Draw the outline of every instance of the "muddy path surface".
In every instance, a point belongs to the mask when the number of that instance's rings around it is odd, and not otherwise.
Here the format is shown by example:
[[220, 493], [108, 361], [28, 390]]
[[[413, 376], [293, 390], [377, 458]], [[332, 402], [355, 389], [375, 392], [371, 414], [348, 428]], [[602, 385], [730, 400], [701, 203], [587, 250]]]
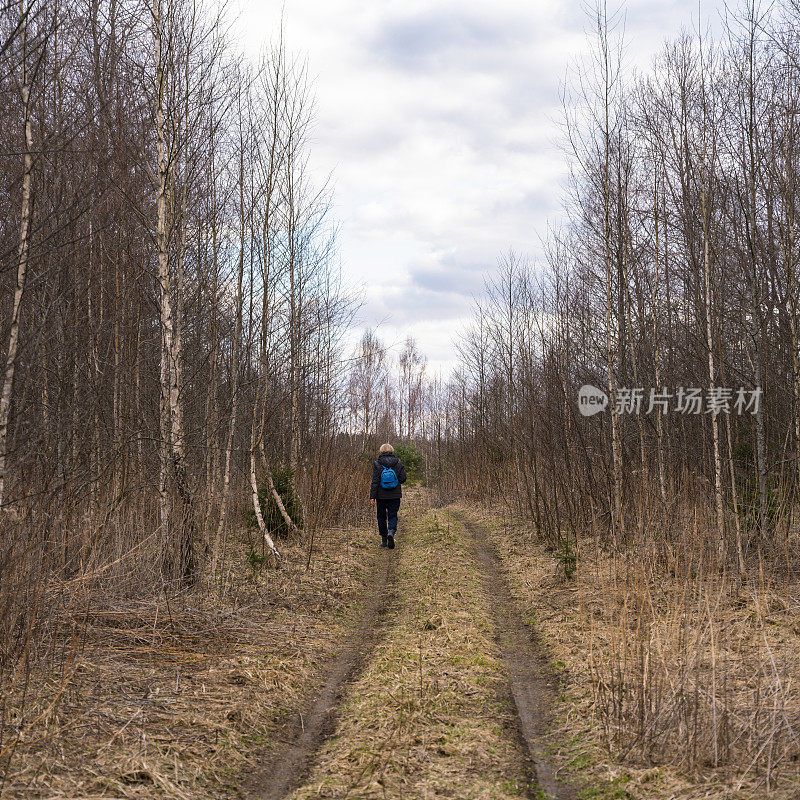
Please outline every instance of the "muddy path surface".
[[532, 797], [542, 797], [542, 793], [554, 800], [575, 800], [576, 789], [559, 778], [556, 769], [547, 755], [547, 734], [550, 728], [551, 712], [556, 700], [556, 681], [544, 650], [524, 621], [501, 570], [500, 563], [484, 527], [463, 515], [453, 513], [469, 538], [477, 560], [481, 568], [486, 596], [496, 628], [496, 635], [517, 713], [520, 733], [531, 761], [530, 765], [534, 787]]
[[390, 551], [382, 550], [375, 553], [362, 603], [354, 615], [353, 624], [340, 652], [326, 667], [321, 687], [286, 727], [285, 733], [265, 759], [262, 767], [247, 779], [241, 789], [241, 795], [249, 800], [278, 800], [287, 796], [302, 783], [308, 772], [318, 749], [335, 730], [337, 709], [346, 688], [368, 661], [385, 628], [386, 609], [390, 606], [394, 590], [395, 561]]

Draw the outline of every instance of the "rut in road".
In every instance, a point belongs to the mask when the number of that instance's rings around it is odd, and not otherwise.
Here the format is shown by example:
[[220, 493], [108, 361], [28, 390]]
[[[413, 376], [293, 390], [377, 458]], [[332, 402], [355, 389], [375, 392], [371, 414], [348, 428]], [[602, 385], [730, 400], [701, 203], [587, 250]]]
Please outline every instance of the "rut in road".
[[539, 792], [534, 797], [541, 797], [541, 791], [555, 800], [574, 800], [576, 793], [574, 787], [557, 779], [556, 770], [546, 755], [546, 737], [549, 729], [550, 712], [556, 700], [555, 681], [546, 655], [522, 619], [499, 564], [498, 558], [488, 538], [485, 528], [463, 516], [454, 514], [472, 540], [474, 552], [481, 566], [486, 594], [490, 600], [490, 611], [495, 622], [497, 639], [504, 667], [507, 673], [519, 723], [519, 729], [533, 764], [535, 785]]
[[293, 727], [268, 757], [267, 763], [245, 783], [242, 794], [250, 800], [278, 800], [285, 797], [303, 783], [317, 750], [335, 730], [336, 711], [346, 686], [368, 661], [382, 633], [384, 617], [393, 595], [395, 557], [388, 550], [375, 553], [367, 588], [364, 593], [364, 603], [359, 612], [352, 631], [343, 645], [343, 649], [328, 667], [322, 688], [295, 720]]

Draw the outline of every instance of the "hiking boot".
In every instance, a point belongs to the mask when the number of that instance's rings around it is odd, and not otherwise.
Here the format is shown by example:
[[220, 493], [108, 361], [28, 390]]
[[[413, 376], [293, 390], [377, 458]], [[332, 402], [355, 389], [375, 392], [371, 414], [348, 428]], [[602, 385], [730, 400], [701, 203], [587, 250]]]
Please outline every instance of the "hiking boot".
[[389, 549], [394, 549], [395, 545], [394, 532], [390, 531], [387, 538], [388, 539], [388, 543], [387, 545]]
[[381, 540], [380, 547], [385, 548], [388, 546], [387, 541], [388, 537], [382, 535]]

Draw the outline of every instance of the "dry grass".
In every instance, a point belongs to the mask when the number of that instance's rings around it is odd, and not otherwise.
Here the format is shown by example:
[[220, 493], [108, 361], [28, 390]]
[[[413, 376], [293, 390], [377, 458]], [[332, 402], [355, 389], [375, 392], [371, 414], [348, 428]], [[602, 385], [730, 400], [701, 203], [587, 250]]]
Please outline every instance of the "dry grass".
[[292, 794], [293, 800], [316, 798], [481, 798], [498, 800], [526, 795], [522, 780], [524, 766], [515, 734], [512, 706], [506, 696], [507, 685], [498, 656], [474, 560], [470, 554], [454, 546], [444, 516], [433, 511], [404, 507], [398, 549], [388, 555], [398, 559], [397, 597], [391, 608], [386, 635], [375, 651], [374, 658], [351, 689], [343, 705], [337, 734], [323, 747], [316, 767], [306, 785]]
[[570, 764], [593, 787], [586, 796], [652, 798], [797, 798], [799, 787], [800, 687], [798, 683], [799, 627], [800, 590], [797, 584], [771, 582], [757, 566], [745, 584], [704, 566], [702, 557], [685, 551], [666, 561], [644, 542], [616, 559], [590, 538], [580, 543], [577, 578], [566, 582], [559, 562], [534, 541], [528, 527], [485, 512], [477, 515], [491, 529], [513, 591], [543, 636], [552, 658], [564, 677], [560, 713], [561, 763]]
[[33, 672], [5, 696], [6, 738], [1, 746], [16, 751], [3, 790], [8, 798], [115, 797], [223, 798], [236, 796], [238, 779], [281, 728], [289, 710], [297, 707], [319, 678], [321, 664], [334, 652], [345, 629], [348, 606], [363, 588], [366, 537], [360, 532], [333, 530], [316, 543], [310, 571], [305, 569], [305, 552], [297, 542], [283, 544], [287, 562], [280, 571], [248, 566], [246, 536], [230, 536], [227, 555], [229, 568], [224, 596], [216, 586], [150, 602], [101, 602], [96, 594], [88, 608], [72, 603], [54, 626], [54, 647], [66, 650], [59, 669]]

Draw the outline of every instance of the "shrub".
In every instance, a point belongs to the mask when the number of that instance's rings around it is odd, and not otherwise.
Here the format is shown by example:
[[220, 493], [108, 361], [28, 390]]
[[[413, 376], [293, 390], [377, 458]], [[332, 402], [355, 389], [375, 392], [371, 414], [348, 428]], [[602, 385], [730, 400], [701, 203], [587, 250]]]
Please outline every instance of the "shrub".
[[402, 462], [405, 467], [409, 483], [416, 483], [422, 476], [424, 469], [424, 458], [420, 449], [413, 442], [395, 445], [394, 453]]
[[[293, 471], [287, 466], [275, 466], [272, 472], [272, 476], [275, 488], [283, 503], [285, 509], [292, 520], [298, 527], [302, 527], [302, 513], [299, 500], [293, 490]], [[259, 485], [259, 501], [264, 521], [268, 531], [273, 538], [284, 536], [288, 533], [288, 527], [271, 492], [266, 476]], [[251, 504], [245, 509], [245, 517], [250, 527], [257, 527], [257, 521]]]

